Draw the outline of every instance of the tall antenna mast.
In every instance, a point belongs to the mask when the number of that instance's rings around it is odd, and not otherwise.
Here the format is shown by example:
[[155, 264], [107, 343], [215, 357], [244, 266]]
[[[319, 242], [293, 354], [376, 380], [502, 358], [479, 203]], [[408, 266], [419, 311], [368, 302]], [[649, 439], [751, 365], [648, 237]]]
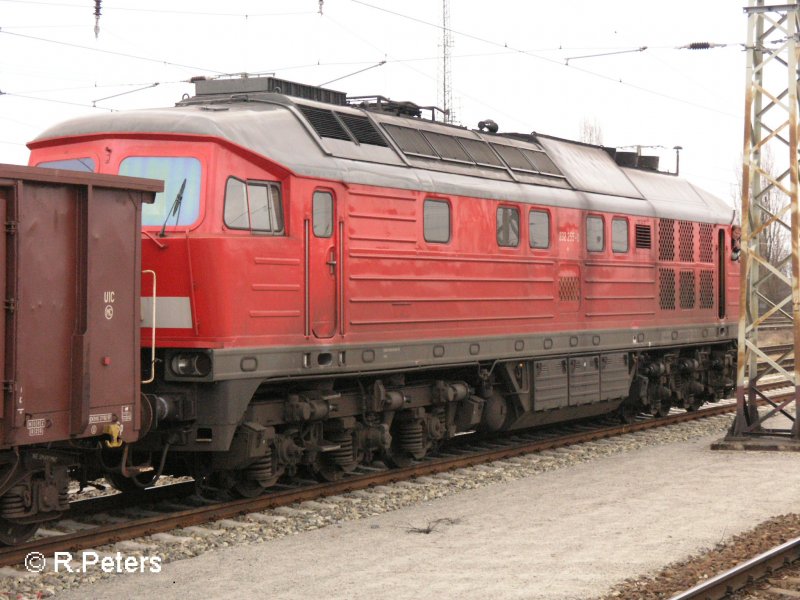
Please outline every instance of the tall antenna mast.
[[452, 33], [450, 29], [450, 19], [449, 0], [442, 0], [442, 48], [443, 52], [442, 59], [442, 107], [444, 111], [444, 117], [445, 123], [451, 124], [455, 122], [455, 116], [452, 97], [451, 66], [451, 49], [453, 45]]

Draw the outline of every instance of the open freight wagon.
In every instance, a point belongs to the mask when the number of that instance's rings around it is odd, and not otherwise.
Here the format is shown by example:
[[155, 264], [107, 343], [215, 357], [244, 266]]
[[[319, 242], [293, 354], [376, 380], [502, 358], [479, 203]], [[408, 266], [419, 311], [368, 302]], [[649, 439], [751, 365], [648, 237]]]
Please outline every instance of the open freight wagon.
[[151, 202], [164, 185], [157, 181], [0, 164], [0, 217], [3, 221], [3, 240], [0, 244], [0, 295], [5, 313], [0, 321], [0, 363], [2, 367], [3, 409], [0, 425], [0, 543], [13, 544], [32, 534], [40, 522], [57, 517], [68, 505], [67, 492], [70, 470], [85, 464], [84, 458], [98, 453], [103, 446], [115, 446], [138, 439], [140, 427], [140, 241], [141, 203]]

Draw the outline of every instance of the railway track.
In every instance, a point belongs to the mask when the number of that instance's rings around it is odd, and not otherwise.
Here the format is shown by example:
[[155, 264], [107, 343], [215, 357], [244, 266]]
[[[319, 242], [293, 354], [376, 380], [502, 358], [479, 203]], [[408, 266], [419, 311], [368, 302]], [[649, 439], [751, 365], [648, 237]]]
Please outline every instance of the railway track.
[[[794, 538], [693, 587], [672, 597], [671, 600], [721, 600], [741, 591], [747, 591], [747, 598], [800, 598], [800, 565], [796, 564], [800, 557], [800, 538]], [[792, 564], [792, 574], [779, 578], [770, 576]], [[768, 576], [772, 577], [756, 589], [754, 584], [763, 580]]]
[[[19, 546], [0, 549], [0, 566], [21, 565], [29, 553], [36, 552], [48, 557], [57, 552], [73, 552], [183, 528], [317, 499], [503, 459], [588, 442], [713, 416], [735, 411], [735, 401], [727, 400], [690, 413], [673, 409], [672, 414], [660, 419], [642, 417], [632, 424], [610, 424], [610, 419], [587, 423], [581, 422], [553, 430], [518, 433], [504, 439], [465, 439], [445, 452], [404, 468], [394, 469], [372, 467], [364, 468], [339, 481], [328, 483], [299, 481], [290, 486], [277, 486], [269, 493], [254, 499], [244, 499], [210, 504], [198, 502], [196, 497], [186, 497], [189, 487], [182, 488], [183, 498], [175, 502], [180, 495], [177, 490], [155, 488], [134, 496], [119, 494], [74, 503], [79, 513], [88, 516], [87, 522], [75, 524], [76, 514], [69, 514], [71, 524], [78, 530], [60, 535], [46, 530], [46, 535]], [[102, 513], [124, 506], [130, 516], [107, 516]]]
[[[792, 352], [794, 347], [793, 343], [788, 343], [786, 344], [778, 344], [764, 347], [763, 351], [774, 360], [777, 360], [784, 369], [790, 372], [794, 370], [795, 360]], [[765, 362], [759, 359], [759, 365], [758, 369], [759, 373], [763, 373], [767, 370], [767, 366]], [[780, 358], [785, 355], [785, 358]]]

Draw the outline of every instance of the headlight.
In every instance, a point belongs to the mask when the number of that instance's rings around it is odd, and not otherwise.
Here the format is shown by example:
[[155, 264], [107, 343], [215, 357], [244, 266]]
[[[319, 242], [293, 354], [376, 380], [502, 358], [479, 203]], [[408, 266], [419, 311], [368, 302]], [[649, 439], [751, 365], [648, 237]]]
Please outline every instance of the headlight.
[[186, 377], [206, 377], [211, 373], [212, 365], [211, 357], [207, 354], [203, 353], [181, 353], [173, 356], [169, 362], [171, 372], [177, 376]]

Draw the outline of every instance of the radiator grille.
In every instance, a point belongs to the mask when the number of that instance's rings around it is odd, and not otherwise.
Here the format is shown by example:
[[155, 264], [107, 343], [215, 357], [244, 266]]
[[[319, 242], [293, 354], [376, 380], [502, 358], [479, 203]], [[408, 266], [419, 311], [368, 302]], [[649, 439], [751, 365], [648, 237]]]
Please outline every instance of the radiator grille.
[[703, 223], [699, 225], [700, 245], [700, 262], [707, 263], [713, 263], [713, 224]]
[[699, 291], [699, 307], [702, 309], [709, 309], [714, 307], [714, 272], [711, 270], [700, 270]]
[[675, 310], [676, 306], [675, 301], [675, 271], [672, 269], [667, 269], [661, 268], [659, 271], [659, 286], [660, 308], [663, 310]]
[[560, 301], [579, 301], [580, 297], [580, 286], [579, 277], [569, 276], [559, 278], [559, 297]]
[[694, 271], [680, 271], [680, 305], [681, 309], [693, 309], [695, 305], [695, 275]]
[[693, 223], [689, 221], [679, 221], [679, 256], [681, 262], [694, 262], [694, 230]]
[[666, 261], [673, 261], [675, 257], [674, 230], [674, 220], [668, 219], [663, 219], [659, 221], [659, 260]]

